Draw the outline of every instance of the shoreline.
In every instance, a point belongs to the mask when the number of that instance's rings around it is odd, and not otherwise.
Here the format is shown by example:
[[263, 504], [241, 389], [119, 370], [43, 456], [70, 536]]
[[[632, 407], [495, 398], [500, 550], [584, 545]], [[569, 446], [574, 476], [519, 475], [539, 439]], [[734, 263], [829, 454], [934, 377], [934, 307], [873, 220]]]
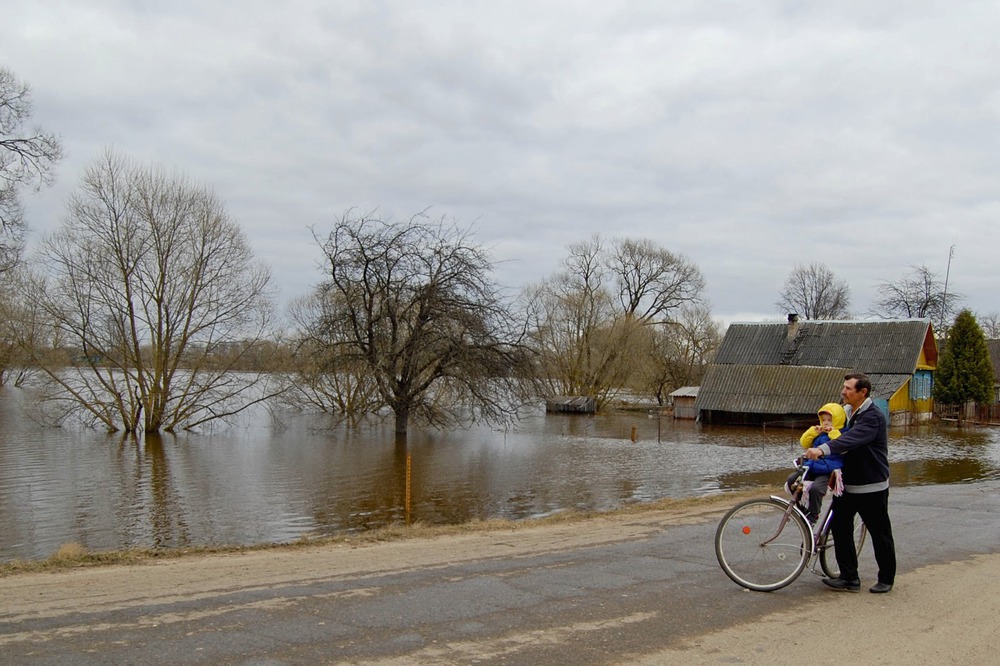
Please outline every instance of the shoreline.
[[639, 503], [607, 511], [589, 511], [567, 510], [543, 517], [520, 520], [498, 519], [472, 521], [455, 525], [392, 525], [360, 533], [314, 538], [305, 538], [290, 542], [243, 545], [207, 545], [161, 549], [141, 548], [107, 551], [90, 551], [78, 543], [66, 543], [46, 558], [29, 560], [17, 559], [0, 563], [0, 578], [38, 573], [115, 566], [141, 566], [167, 561], [260, 552], [280, 553], [341, 546], [358, 547], [419, 539], [434, 539], [466, 534], [482, 534], [494, 532], [510, 532], [645, 514], [688, 510], [700, 508], [714, 510], [723, 504], [736, 503], [745, 499], [774, 494], [774, 489], [768, 486], [682, 499], [666, 498], [647, 503]]

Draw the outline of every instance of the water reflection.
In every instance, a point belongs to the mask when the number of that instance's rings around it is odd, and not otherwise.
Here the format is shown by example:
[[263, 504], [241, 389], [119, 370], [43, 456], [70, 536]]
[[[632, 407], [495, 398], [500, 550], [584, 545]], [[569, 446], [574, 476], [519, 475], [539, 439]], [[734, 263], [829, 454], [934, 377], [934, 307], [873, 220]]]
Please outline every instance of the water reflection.
[[[86, 431], [45, 429], [24, 418], [17, 408], [20, 392], [0, 390], [0, 559], [45, 557], [64, 543], [76, 541], [93, 550], [291, 541], [306, 536], [337, 534], [398, 523], [444, 524], [499, 517], [522, 519], [572, 508], [604, 510], [665, 497], [688, 497], [762, 485], [781, 486], [792, 458], [798, 454], [797, 431], [708, 427], [632, 414], [588, 416], [532, 414], [510, 432], [479, 428], [442, 432], [412, 432], [407, 444], [396, 442], [391, 426], [355, 431], [332, 428], [324, 419], [291, 414], [254, 416], [238, 428], [206, 435], [184, 433], [133, 439]], [[953, 483], [1000, 476], [1000, 447], [996, 431], [924, 427], [891, 433], [892, 474], [895, 485]]]

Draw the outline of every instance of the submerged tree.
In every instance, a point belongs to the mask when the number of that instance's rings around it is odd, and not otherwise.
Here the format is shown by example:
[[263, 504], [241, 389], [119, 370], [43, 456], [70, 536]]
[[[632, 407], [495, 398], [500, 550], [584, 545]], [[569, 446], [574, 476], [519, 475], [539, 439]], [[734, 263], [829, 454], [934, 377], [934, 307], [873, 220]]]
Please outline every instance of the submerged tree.
[[72, 355], [72, 367], [64, 367], [43, 356], [37, 346], [30, 350], [55, 390], [51, 395], [63, 410], [77, 412], [111, 430], [154, 432], [198, 425], [235, 414], [268, 396], [263, 375], [231, 373], [243, 353], [264, 337], [269, 321], [268, 269], [254, 259], [247, 237], [212, 192], [181, 177], [142, 167], [109, 150], [86, 170], [79, 191], [71, 198], [65, 223], [42, 243], [40, 257], [47, 274], [23, 291], [22, 299], [52, 327], [52, 339]]
[[831, 269], [821, 262], [816, 262], [809, 265], [796, 265], [787, 277], [779, 299], [776, 305], [781, 313], [796, 313], [809, 320], [827, 320], [847, 318], [849, 314], [850, 297], [848, 284], [845, 280], [837, 279]]
[[326, 290], [320, 289], [315, 293], [295, 301], [289, 309], [290, 318], [301, 334], [295, 345], [293, 359], [286, 375], [286, 389], [280, 398], [284, 404], [295, 409], [311, 409], [331, 415], [354, 426], [380, 409], [383, 404], [377, 385], [366, 363], [344, 358], [340, 346], [330, 344], [328, 332], [321, 327], [339, 316], [334, 312], [341, 307], [338, 297]]
[[312, 316], [301, 322], [303, 345], [317, 355], [322, 373], [343, 373], [354, 378], [351, 386], [363, 389], [363, 410], [369, 413], [385, 406], [394, 414], [396, 435], [404, 437], [411, 422], [440, 426], [471, 420], [494, 422], [508, 420], [518, 405], [518, 381], [528, 359], [520, 344], [521, 332], [492, 277], [492, 265], [485, 251], [471, 241], [470, 231], [443, 220], [432, 222], [421, 214], [404, 221], [384, 220], [374, 214], [359, 216], [349, 212], [336, 222], [327, 238], [316, 238], [325, 256], [326, 278], [316, 291]]
[[11, 269], [19, 260], [23, 247], [25, 223], [18, 189], [24, 186], [38, 188], [51, 183], [53, 166], [62, 158], [62, 149], [59, 141], [54, 135], [37, 128], [25, 127], [33, 113], [29, 86], [19, 81], [7, 68], [0, 66], [0, 275]]
[[657, 246], [648, 240], [619, 239], [607, 243], [597, 235], [588, 240], [571, 245], [561, 271], [549, 279], [526, 290], [532, 343], [538, 356], [538, 369], [541, 391], [547, 395], [581, 395], [594, 398], [599, 408], [628, 388], [640, 388], [652, 357], [656, 352], [657, 325], [668, 321], [681, 307], [700, 304], [705, 282], [699, 269], [684, 257]]
[[933, 392], [934, 398], [943, 404], [963, 406], [970, 401], [980, 405], [991, 402], [993, 397], [994, 376], [988, 348], [983, 333], [971, 312], [966, 308], [958, 314], [950, 330], [944, 351], [941, 355], [938, 364]]

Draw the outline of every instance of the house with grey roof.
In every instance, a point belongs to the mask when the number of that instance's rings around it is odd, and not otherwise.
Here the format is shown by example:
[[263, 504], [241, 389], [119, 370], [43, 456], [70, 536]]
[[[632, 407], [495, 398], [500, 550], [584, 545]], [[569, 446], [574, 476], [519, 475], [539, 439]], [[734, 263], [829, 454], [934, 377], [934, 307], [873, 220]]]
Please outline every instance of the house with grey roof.
[[708, 369], [700, 387], [694, 406], [702, 423], [717, 423], [803, 427], [815, 421], [817, 409], [826, 402], [839, 402], [844, 374], [862, 371], [872, 379], [872, 400], [888, 415], [891, 425], [901, 425], [930, 419], [933, 414], [932, 388], [938, 353], [931, 322], [926, 319], [859, 321], [799, 320], [796, 315], [789, 315], [787, 323], [734, 323], [729, 326], [714, 360]]

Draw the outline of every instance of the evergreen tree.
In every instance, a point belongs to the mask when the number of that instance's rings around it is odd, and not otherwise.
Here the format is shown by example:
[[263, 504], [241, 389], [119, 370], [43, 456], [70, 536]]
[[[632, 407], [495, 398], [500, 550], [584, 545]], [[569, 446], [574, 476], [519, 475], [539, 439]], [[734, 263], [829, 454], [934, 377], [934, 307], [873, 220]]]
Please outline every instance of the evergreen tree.
[[955, 405], [963, 405], [970, 401], [980, 404], [986, 404], [992, 400], [994, 380], [990, 357], [983, 332], [970, 311], [966, 309], [959, 313], [949, 333], [945, 349], [939, 360], [933, 394], [935, 399], [944, 404]]

